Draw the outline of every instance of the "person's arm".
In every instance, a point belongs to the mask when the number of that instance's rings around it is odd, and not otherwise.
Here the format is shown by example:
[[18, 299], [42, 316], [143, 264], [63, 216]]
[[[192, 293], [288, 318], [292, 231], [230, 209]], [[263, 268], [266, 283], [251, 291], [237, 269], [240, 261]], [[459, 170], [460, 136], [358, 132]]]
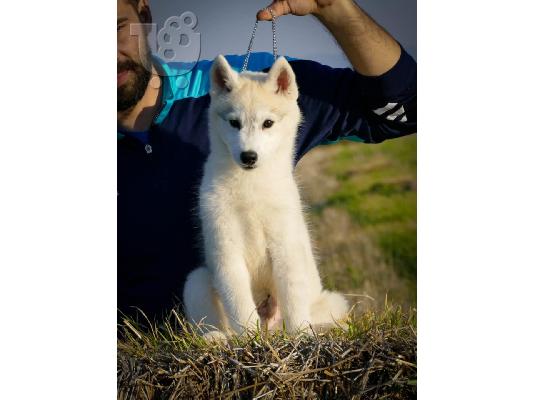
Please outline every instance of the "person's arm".
[[[386, 31], [375, 22], [356, 4], [351, 0], [276, 0], [267, 7], [272, 9], [276, 16], [291, 14], [300, 16], [313, 14], [333, 35], [356, 71], [365, 76], [375, 76], [382, 75], [393, 67], [399, 59], [401, 52], [400, 46]], [[260, 10], [257, 15], [258, 20], [271, 20], [271, 15], [268, 10]]]
[[[277, 16], [288, 14], [301, 15], [313, 14], [326, 25], [335, 36], [353, 65], [354, 70], [347, 68], [332, 68], [313, 61], [299, 60], [290, 61], [296, 75], [299, 89], [299, 103], [303, 116], [296, 149], [297, 160], [316, 145], [335, 142], [345, 139], [369, 143], [377, 143], [416, 132], [417, 107], [416, 102], [416, 64], [412, 57], [387, 33], [350, 0], [284, 0], [273, 2], [270, 6]], [[270, 20], [270, 11], [264, 10], [257, 13], [257, 19]]]
[[299, 92], [298, 102], [304, 119], [300, 126], [296, 149], [297, 160], [317, 145], [332, 143], [344, 139], [368, 143], [379, 143], [383, 141], [415, 133], [417, 124], [416, 85], [416, 64], [412, 57], [402, 49], [400, 58], [394, 66], [384, 74], [377, 77], [364, 76], [348, 68], [334, 68], [309, 60], [291, 60], [290, 63], [296, 75]]

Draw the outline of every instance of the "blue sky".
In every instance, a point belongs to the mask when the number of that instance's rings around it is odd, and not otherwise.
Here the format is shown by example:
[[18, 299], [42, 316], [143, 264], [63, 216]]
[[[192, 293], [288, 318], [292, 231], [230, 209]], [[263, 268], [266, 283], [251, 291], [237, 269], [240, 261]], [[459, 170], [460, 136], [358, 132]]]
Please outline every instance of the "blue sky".
[[[269, 1], [247, 0], [229, 0], [214, 2], [186, 0], [171, 1], [167, 0], [151, 0], [150, 3], [155, 23], [161, 28], [168, 17], [191, 11], [197, 16], [198, 22], [195, 30], [201, 34], [201, 48], [200, 59], [212, 59], [219, 54], [244, 54], [247, 48], [257, 11], [269, 4]], [[350, 65], [348, 61], [328, 31], [312, 16], [299, 17], [295, 16], [285, 16], [280, 18], [277, 25], [279, 54], [298, 58], [314, 60], [335, 67], [345, 67]], [[411, 54], [416, 58], [416, 0], [362, 0], [357, 3], [391, 33], [407, 50]], [[271, 22], [260, 22], [253, 51], [272, 51]]]

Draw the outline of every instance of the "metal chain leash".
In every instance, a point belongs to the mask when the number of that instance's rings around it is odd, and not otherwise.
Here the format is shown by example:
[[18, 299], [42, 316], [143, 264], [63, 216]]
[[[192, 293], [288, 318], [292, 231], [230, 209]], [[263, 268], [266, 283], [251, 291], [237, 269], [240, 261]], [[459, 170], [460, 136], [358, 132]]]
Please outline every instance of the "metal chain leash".
[[[245, 71], [247, 69], [250, 55], [252, 50], [252, 48], [256, 33], [259, 21], [256, 19], [253, 29], [250, 41], [248, 47], [244, 62], [242, 67], [241, 72]], [[273, 55], [275, 62], [278, 56], [276, 36], [276, 16], [272, 8], [267, 8], [272, 17], [272, 23], [273, 45]]]
[[272, 24], [273, 44], [273, 54], [274, 60], [275, 62], [278, 56], [277, 46], [276, 31], [276, 16], [272, 8], [270, 8], [268, 9], [271, 14], [272, 18]]

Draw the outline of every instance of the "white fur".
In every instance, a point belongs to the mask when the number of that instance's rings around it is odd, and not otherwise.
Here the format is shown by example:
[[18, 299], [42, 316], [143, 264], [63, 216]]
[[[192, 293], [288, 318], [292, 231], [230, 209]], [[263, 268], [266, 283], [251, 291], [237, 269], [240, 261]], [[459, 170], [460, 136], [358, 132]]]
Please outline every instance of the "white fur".
[[[199, 205], [206, 265], [193, 271], [188, 277], [184, 290], [184, 303], [189, 320], [207, 326], [204, 332], [218, 329], [228, 334], [239, 333], [263, 323], [269, 328], [281, 327], [282, 318], [288, 331], [293, 332], [315, 325], [331, 324], [345, 316], [348, 309], [347, 301], [339, 294], [323, 290], [313, 253], [297, 185], [293, 175], [293, 159], [296, 136], [301, 117], [297, 102], [298, 90], [294, 74], [288, 62], [282, 57], [277, 60], [268, 74], [247, 72], [240, 74], [233, 71], [223, 56], [217, 56], [211, 71], [211, 101], [209, 116], [211, 152], [206, 163], [200, 190]], [[253, 150], [258, 154], [256, 168], [248, 170], [242, 167], [240, 152]], [[229, 124], [231, 118], [242, 122], [239, 130]], [[262, 126], [266, 118], [275, 122], [268, 130]]]

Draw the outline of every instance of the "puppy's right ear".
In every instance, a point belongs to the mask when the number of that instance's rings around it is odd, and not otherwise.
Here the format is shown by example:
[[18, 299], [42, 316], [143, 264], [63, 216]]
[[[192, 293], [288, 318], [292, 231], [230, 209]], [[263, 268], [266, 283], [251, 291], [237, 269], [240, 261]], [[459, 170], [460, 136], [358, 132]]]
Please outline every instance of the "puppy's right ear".
[[214, 61], [212, 65], [210, 73], [211, 85], [211, 91], [216, 94], [233, 91], [232, 90], [236, 87], [238, 79], [238, 75], [236, 71], [233, 70], [223, 55], [218, 55]]

